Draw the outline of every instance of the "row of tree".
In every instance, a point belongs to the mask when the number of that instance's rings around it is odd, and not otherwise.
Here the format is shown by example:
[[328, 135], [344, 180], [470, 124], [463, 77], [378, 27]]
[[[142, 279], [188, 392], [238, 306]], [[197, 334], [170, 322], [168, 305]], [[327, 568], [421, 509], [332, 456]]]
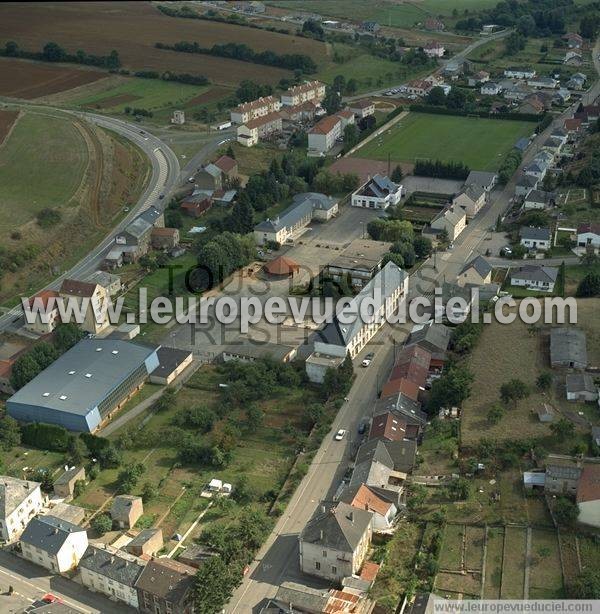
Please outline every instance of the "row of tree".
[[122, 65], [117, 51], [113, 50], [107, 55], [97, 55], [89, 54], [82, 50], [78, 50], [75, 54], [71, 54], [55, 42], [49, 42], [44, 45], [41, 52], [35, 52], [21, 49], [17, 43], [13, 41], [8, 41], [5, 45], [3, 50], [0, 50], [0, 54], [7, 57], [22, 58], [48, 62], [55, 62], [72, 63], [95, 66], [105, 68], [111, 70], [116, 70]]
[[135, 71], [134, 76], [147, 79], [158, 79], [170, 82], [177, 82], [190, 85], [202, 86], [210, 83], [209, 79], [203, 75], [195, 75], [187, 73], [176, 73], [169, 71], [167, 71], [160, 73], [156, 71], [149, 71], [146, 70], [142, 71]]
[[304, 54], [279, 54], [271, 50], [257, 52], [244, 43], [233, 43], [215, 44], [210, 48], [202, 47], [196, 42], [181, 41], [171, 44], [156, 42], [155, 48], [193, 54], [201, 54], [233, 59], [246, 62], [300, 71], [305, 74], [316, 72], [317, 66], [315, 62], [311, 57]]
[[462, 180], [466, 179], [470, 172], [470, 168], [462, 162], [445, 162], [438, 160], [417, 160], [414, 169], [414, 175], [448, 179], [453, 179]]

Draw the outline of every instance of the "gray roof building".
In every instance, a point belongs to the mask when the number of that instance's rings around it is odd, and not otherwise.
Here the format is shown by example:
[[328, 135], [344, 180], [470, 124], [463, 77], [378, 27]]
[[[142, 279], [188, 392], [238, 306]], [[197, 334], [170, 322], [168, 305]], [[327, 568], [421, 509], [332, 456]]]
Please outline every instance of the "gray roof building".
[[7, 411], [12, 417], [25, 422], [42, 422], [62, 425], [69, 430], [93, 432], [117, 405], [148, 377], [148, 373], [159, 366], [156, 349], [120, 340], [108, 339], [84, 339], [71, 348], [11, 397], [7, 402]]
[[552, 366], [561, 366], [579, 369], [586, 369], [588, 362], [587, 354], [586, 335], [581, 329], [575, 327], [554, 327], [551, 331], [550, 353]]
[[475, 185], [481, 188], [486, 191], [491, 190], [495, 184], [498, 178], [497, 174], [493, 172], [477, 171], [471, 171], [468, 176], [465, 182], [465, 185]]
[[582, 393], [597, 394], [597, 387], [594, 382], [594, 378], [590, 374], [584, 373], [573, 373], [566, 376], [566, 387], [567, 393], [579, 394]]
[[144, 564], [133, 556], [114, 549], [110, 550], [93, 545], [89, 545], [79, 563], [79, 566], [92, 572], [99, 574], [119, 583], [130, 587], [134, 587], [137, 580], [144, 568]]
[[535, 241], [551, 241], [551, 232], [549, 228], [533, 227], [522, 227], [519, 234], [522, 240]]
[[430, 322], [420, 325], [415, 326], [412, 331], [405, 344], [407, 347], [416, 344], [431, 352], [437, 353], [446, 351], [448, 347], [452, 334], [452, 330], [448, 327], [442, 324], [436, 323], [432, 319]]
[[386, 176], [376, 174], [365, 183], [357, 193], [359, 196], [373, 196], [377, 198], [385, 198], [390, 194], [396, 193], [400, 186], [400, 185], [392, 181]]
[[511, 269], [510, 273], [511, 283], [515, 281], [538, 282], [550, 284], [555, 284], [558, 276], [559, 269], [556, 267], [543, 266], [537, 265], [526, 265], [515, 269]]
[[537, 185], [539, 180], [535, 177], [531, 175], [522, 174], [518, 178], [516, 182], [516, 186], [526, 188], [533, 188]]
[[39, 483], [32, 481], [25, 481], [9, 476], [0, 476], [0, 518], [6, 519], [24, 500], [40, 487]]
[[21, 536], [21, 541], [42, 550], [50, 555], [56, 555], [60, 550], [69, 536], [73, 533], [81, 532], [86, 533], [85, 529], [66, 521], [50, 515], [34, 517], [29, 523]]
[[344, 552], [354, 552], [371, 523], [373, 513], [355, 508], [343, 502], [331, 503], [323, 502], [317, 513], [305, 526], [300, 535], [300, 540]]
[[155, 611], [153, 607], [149, 610], [141, 609], [144, 602], [143, 595], [147, 593], [153, 596], [160, 602], [168, 602], [175, 612], [179, 612], [184, 604], [188, 603], [195, 583], [196, 569], [168, 558], [152, 559], [146, 566], [136, 581], [141, 611]]
[[427, 417], [426, 413], [422, 411], [419, 403], [414, 401], [401, 392], [393, 395], [381, 398], [375, 403], [375, 414], [378, 415], [382, 413], [391, 412], [398, 414], [410, 424], [416, 424], [422, 426], [427, 423]]
[[276, 612], [283, 612], [291, 614], [297, 611], [306, 612], [324, 612], [330, 597], [325, 589], [316, 589], [290, 582], [283, 582], [279, 588], [273, 600], [286, 609], [277, 608]]
[[555, 193], [536, 189], [531, 189], [527, 194], [525, 198], [525, 202], [528, 203], [542, 204], [544, 206], [548, 206], [552, 205], [555, 201], [556, 197]]
[[485, 258], [479, 255], [472, 260], [464, 266], [458, 275], [461, 275], [467, 271], [472, 268], [483, 278], [487, 277], [492, 270], [492, 268]]

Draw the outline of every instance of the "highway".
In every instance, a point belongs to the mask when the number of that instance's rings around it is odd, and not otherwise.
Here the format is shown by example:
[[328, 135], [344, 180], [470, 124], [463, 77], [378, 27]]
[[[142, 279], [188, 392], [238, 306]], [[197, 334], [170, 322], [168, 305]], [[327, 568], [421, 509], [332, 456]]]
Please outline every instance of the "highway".
[[[407, 325], [390, 327], [386, 325], [355, 360], [356, 379], [348, 396], [348, 400], [342, 407], [333, 423], [331, 431], [324, 439], [306, 475], [296, 490], [284, 513], [279, 519], [273, 531], [257, 555], [242, 583], [235, 592], [226, 609], [227, 614], [245, 614], [258, 612], [268, 599], [273, 597], [282, 582], [289, 581], [319, 586], [315, 580], [300, 573], [298, 559], [298, 535], [316, 510], [320, 501], [330, 497], [336, 492], [358, 439], [358, 426], [363, 417], [371, 415], [381, 383], [386, 379], [392, 366], [394, 349], [406, 336], [409, 329]], [[502, 190], [493, 192], [491, 200], [469, 224], [456, 241], [454, 249], [427, 260], [410, 279], [409, 297], [433, 295], [434, 289], [445, 279], [452, 281], [464, 265], [478, 253], [485, 253], [485, 240], [500, 215], [504, 215], [510, 207], [516, 181], [514, 177]], [[546, 130], [536, 137], [524, 156], [521, 168], [529, 163], [541, 149], [541, 145], [556, 126], [561, 126], [565, 118], [570, 117], [574, 109], [574, 105], [557, 116]], [[590, 104], [600, 93], [600, 81], [596, 80], [589, 92], [584, 96], [584, 104]], [[367, 369], [359, 367], [364, 354], [375, 351], [375, 358]], [[340, 427], [348, 430], [349, 438], [340, 442], [333, 440], [333, 435]], [[600, 75], [599, 44], [598, 40], [594, 52], [595, 68]]]

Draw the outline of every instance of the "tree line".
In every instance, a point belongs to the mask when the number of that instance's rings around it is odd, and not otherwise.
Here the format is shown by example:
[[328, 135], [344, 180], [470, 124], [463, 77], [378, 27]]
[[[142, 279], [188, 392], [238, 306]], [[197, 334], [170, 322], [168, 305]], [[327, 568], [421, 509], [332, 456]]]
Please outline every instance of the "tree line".
[[453, 179], [462, 180], [466, 179], [470, 172], [470, 168], [465, 163], [453, 161], [445, 162], [438, 160], [417, 160], [414, 169], [414, 175], [448, 179]]
[[165, 81], [179, 82], [185, 84], [201, 86], [206, 85], [210, 83], [209, 79], [205, 76], [201, 75], [194, 75], [187, 73], [175, 73], [168, 71], [160, 73], [156, 71], [136, 71], [133, 75], [138, 78], [151, 79], [159, 79]]
[[50, 42], [46, 43], [40, 52], [37, 52], [21, 49], [17, 43], [13, 41], [8, 41], [5, 45], [3, 50], [0, 50], [0, 55], [7, 57], [31, 59], [40, 61], [51, 62], [74, 63], [78, 64], [95, 66], [112, 70], [116, 70], [122, 65], [117, 51], [113, 50], [107, 55], [97, 55], [89, 54], [82, 50], [78, 50], [75, 54], [71, 54], [55, 42]]
[[159, 42], [155, 43], [155, 48], [170, 50], [185, 53], [210, 55], [258, 64], [301, 71], [303, 73], [316, 73], [317, 66], [312, 58], [304, 54], [279, 54], [271, 50], [257, 52], [244, 43], [235, 43], [215, 44], [209, 48], [202, 47], [196, 42], [181, 41], [173, 44]]

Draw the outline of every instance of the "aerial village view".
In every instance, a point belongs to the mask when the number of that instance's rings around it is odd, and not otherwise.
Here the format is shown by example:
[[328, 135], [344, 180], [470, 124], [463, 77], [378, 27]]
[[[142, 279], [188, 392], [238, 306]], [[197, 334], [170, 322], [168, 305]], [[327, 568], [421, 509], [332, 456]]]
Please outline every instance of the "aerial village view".
[[437, 612], [600, 612], [600, 0], [159, 0], [132, 2], [4, 2], [0, 4], [0, 614], [433, 614]]

